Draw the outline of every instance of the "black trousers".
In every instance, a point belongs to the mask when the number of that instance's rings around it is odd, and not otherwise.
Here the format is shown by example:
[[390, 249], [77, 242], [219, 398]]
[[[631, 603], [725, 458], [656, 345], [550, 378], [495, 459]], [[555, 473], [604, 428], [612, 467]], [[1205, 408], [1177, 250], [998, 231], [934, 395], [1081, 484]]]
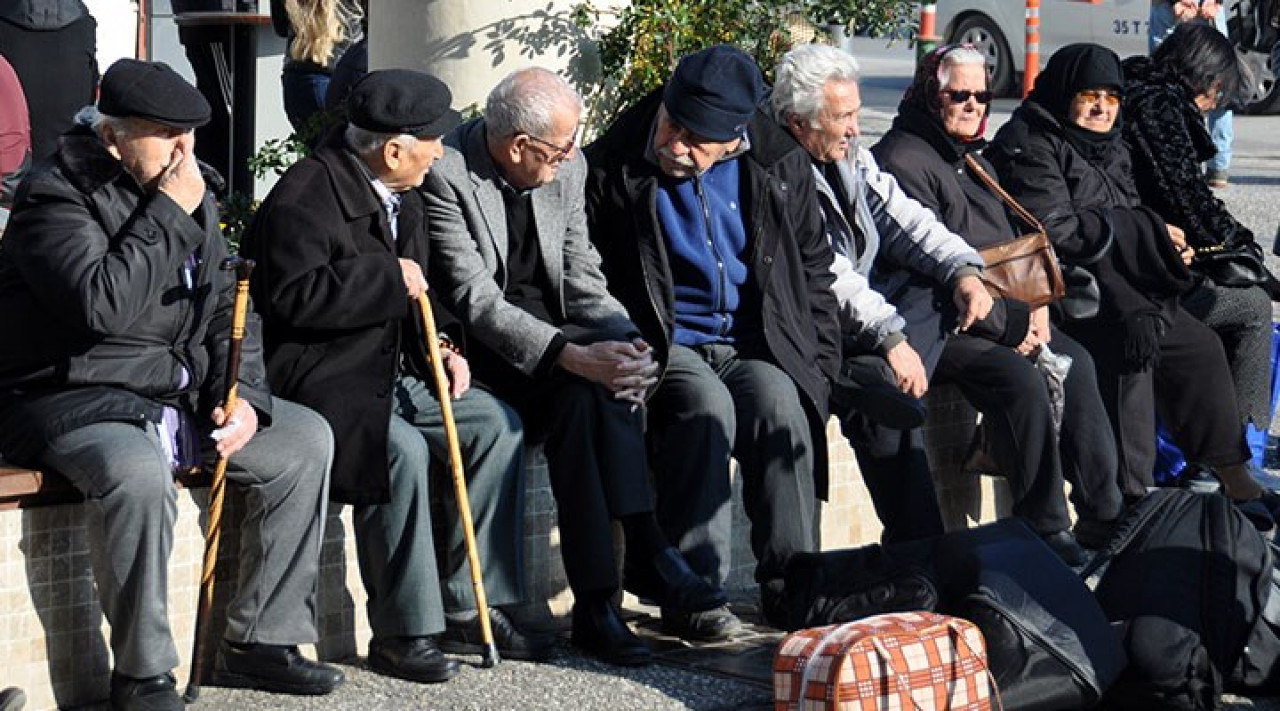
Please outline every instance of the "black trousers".
[[1174, 313], [1173, 322], [1161, 340], [1158, 365], [1151, 371], [1134, 372], [1124, 365], [1122, 335], [1116, 324], [1088, 321], [1068, 325], [1071, 332], [1093, 355], [1099, 373], [1099, 385], [1120, 453], [1119, 480], [1126, 497], [1141, 497], [1153, 483], [1152, 473], [1155, 460], [1155, 416], [1157, 411], [1189, 461], [1208, 467], [1238, 464], [1247, 460], [1250, 455], [1240, 423], [1233, 380], [1222, 342], [1215, 332], [1179, 307]]
[[[1070, 524], [1063, 492], [1064, 476], [1073, 481], [1073, 500], [1083, 516], [1106, 520], [1118, 515], [1122, 501], [1113, 479], [1117, 468], [1115, 439], [1102, 424], [1105, 413], [1090, 357], [1083, 347], [1056, 331], [1049, 346], [1074, 358], [1066, 383], [1066, 409], [1061, 436], [1055, 431], [1045, 381], [1032, 362], [1012, 349], [981, 338], [949, 332], [955, 321], [949, 293], [924, 284], [910, 283], [894, 296], [893, 301], [906, 321], [907, 341], [918, 351], [933, 384], [955, 383], [990, 424], [996, 462], [1009, 483], [1014, 500], [1013, 512], [1040, 533], [1062, 530]], [[845, 433], [853, 446], [884, 531], [884, 542], [910, 540], [937, 534], [944, 530], [920, 430], [897, 431], [856, 416], [846, 421]]]
[[[561, 553], [569, 585], [579, 599], [584, 592], [616, 590], [619, 586], [618, 565], [613, 552], [612, 519], [653, 511], [653, 497], [647, 468], [644, 438], [643, 410], [631, 411], [631, 404], [616, 400], [606, 388], [558, 370], [552, 376], [534, 380], [508, 371], [483, 382], [522, 416], [529, 441], [543, 443], [553, 495], [557, 503]], [[477, 374], [483, 381], [484, 372], [478, 369]]]

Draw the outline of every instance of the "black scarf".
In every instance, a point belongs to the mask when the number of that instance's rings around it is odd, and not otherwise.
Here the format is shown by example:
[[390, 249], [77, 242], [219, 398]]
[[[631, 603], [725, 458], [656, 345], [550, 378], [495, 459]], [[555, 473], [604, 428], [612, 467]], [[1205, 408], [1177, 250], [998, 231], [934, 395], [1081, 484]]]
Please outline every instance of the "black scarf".
[[1057, 119], [1063, 130], [1063, 137], [1090, 162], [1095, 162], [1112, 150], [1121, 138], [1122, 116], [1117, 108], [1117, 119], [1108, 132], [1097, 132], [1077, 126], [1069, 117], [1072, 101], [1078, 92], [1091, 89], [1106, 89], [1118, 92], [1125, 83], [1119, 58], [1114, 52], [1098, 45], [1081, 43], [1066, 46], [1054, 53], [1043, 71], [1038, 75], [1034, 88], [1027, 99], [1038, 104]]

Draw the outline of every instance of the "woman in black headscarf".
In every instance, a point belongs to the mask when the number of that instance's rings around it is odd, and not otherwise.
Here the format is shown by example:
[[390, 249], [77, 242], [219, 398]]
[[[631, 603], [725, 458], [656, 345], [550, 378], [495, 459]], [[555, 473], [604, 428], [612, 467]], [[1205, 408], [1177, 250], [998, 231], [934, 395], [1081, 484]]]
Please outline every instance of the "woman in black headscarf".
[[1081, 266], [1096, 278], [1100, 296], [1096, 317], [1064, 321], [1062, 326], [1093, 353], [1104, 400], [1121, 453], [1120, 480], [1126, 498], [1140, 498], [1152, 484], [1157, 410], [1189, 460], [1214, 471], [1228, 496], [1239, 501], [1257, 498], [1264, 492], [1247, 470], [1249, 454], [1239, 422], [1231, 376], [1223, 346], [1214, 332], [1183, 309], [1178, 298], [1193, 285], [1185, 262], [1191, 259], [1181, 231], [1141, 204], [1133, 181], [1130, 154], [1121, 134], [1121, 103], [1124, 79], [1118, 57], [1106, 47], [1079, 43], [1058, 50], [1038, 78], [1033, 92], [998, 133], [985, 154], [997, 170], [1005, 188], [1043, 221], [1063, 263]]
[[[1032, 311], [1031, 325], [1021, 343], [1012, 347], [961, 334], [949, 337], [935, 376], [940, 381], [957, 383], [982, 413], [999, 468], [1010, 476], [1010, 481], [1056, 482], [1058, 492], [1044, 492], [1042, 507], [1066, 508], [1060, 485], [1064, 478], [1072, 483], [1071, 495], [1079, 521], [1074, 531], [1082, 543], [1095, 547], [1103, 542], [1123, 504], [1117, 484], [1117, 448], [1098, 389], [1093, 361], [1084, 347], [1051, 326], [1046, 305]], [[980, 177], [979, 170], [993, 180], [995, 172], [977, 152], [985, 146], [984, 130], [992, 93], [988, 90], [984, 56], [970, 45], [940, 47], [923, 59], [890, 130], [871, 150], [882, 168], [892, 173], [906, 193], [934, 211], [948, 228], [977, 248], [1011, 240], [1020, 234], [1010, 221], [1005, 204]], [[1055, 428], [1052, 399], [1043, 376], [1034, 363], [1040, 350], [1051, 344], [1051, 350], [1071, 357], [1072, 363], [1064, 382], [1060, 431]]]

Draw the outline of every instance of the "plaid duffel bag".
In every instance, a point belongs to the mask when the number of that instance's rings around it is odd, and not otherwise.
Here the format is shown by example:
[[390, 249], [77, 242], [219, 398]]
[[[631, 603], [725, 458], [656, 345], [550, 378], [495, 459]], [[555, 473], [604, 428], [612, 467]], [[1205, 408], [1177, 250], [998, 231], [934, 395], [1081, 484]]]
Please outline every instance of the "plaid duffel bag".
[[847, 711], [987, 711], [1000, 708], [995, 682], [988, 669], [984, 641], [978, 628], [966, 620], [924, 611], [876, 615], [848, 623], [796, 631], [783, 639], [776, 652], [773, 667], [775, 711], [800, 711], [824, 709]]

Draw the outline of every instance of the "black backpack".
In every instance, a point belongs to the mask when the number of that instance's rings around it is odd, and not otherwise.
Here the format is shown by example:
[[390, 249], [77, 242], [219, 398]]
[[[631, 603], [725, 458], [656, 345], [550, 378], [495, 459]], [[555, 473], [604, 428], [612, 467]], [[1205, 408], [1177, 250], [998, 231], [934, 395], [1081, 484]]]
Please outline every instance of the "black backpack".
[[1275, 571], [1271, 547], [1250, 521], [1224, 496], [1161, 488], [1147, 496], [1130, 510], [1107, 546], [1082, 574], [1087, 578], [1097, 575], [1096, 597], [1110, 620], [1121, 626], [1130, 667], [1107, 695], [1107, 706], [1118, 709], [1219, 709], [1223, 687], [1258, 690], [1274, 684], [1273, 671], [1280, 642], [1276, 635], [1280, 614], [1271, 623], [1263, 613], [1272, 597]]
[[995, 677], [1005, 709], [1023, 711], [1053, 711], [1092, 708], [1121, 674], [1127, 662], [1120, 640], [1085, 583], [1022, 520], [1010, 518], [987, 525], [947, 534], [938, 539], [933, 559], [942, 601], [938, 610], [974, 622], [984, 635], [991, 672]]

